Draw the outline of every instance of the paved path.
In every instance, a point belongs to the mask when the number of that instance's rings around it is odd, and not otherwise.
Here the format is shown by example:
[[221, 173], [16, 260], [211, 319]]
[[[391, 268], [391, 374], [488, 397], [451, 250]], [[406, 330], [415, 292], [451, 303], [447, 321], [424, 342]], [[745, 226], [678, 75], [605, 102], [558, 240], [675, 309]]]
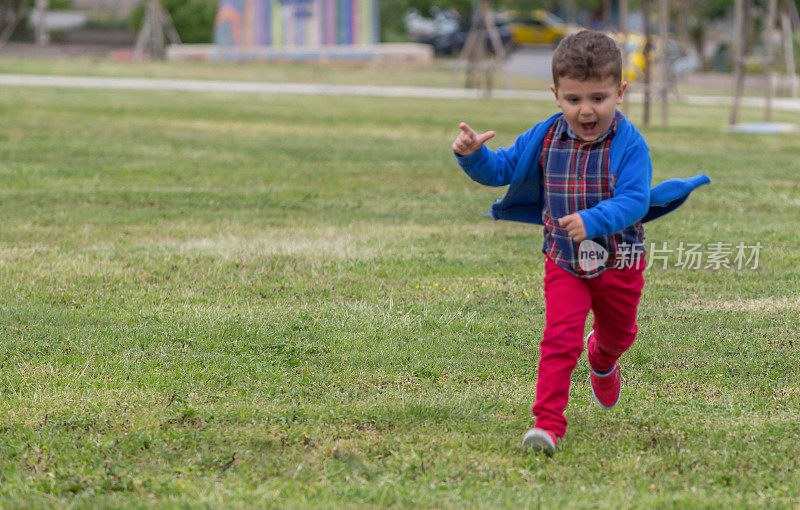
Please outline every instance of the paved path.
[[552, 69], [551, 64], [554, 47], [521, 47], [512, 52], [509, 56], [505, 66], [511, 74], [549, 80], [552, 78]]
[[[49, 75], [32, 75], [0, 74], [0, 86], [22, 86], [96, 89], [161, 90], [192, 92], [216, 92], [350, 96], [396, 97], [454, 99], [477, 99], [483, 97], [480, 91], [456, 88], [392, 87], [380, 86], [340, 85], [298, 83], [276, 83], [233, 81], [187, 80], [136, 78], [76, 77]], [[496, 90], [492, 92], [492, 98], [528, 100], [552, 100], [552, 94], [548, 91]], [[681, 95], [679, 102], [688, 104], [705, 105], [731, 105], [732, 98], [723, 96]], [[800, 99], [775, 98], [773, 102], [774, 109], [779, 110], [800, 112]], [[742, 106], [764, 108], [764, 98], [756, 97], [746, 97], [742, 99]], [[642, 102], [642, 94], [632, 94], [629, 99], [634, 102]]]
[[[279, 83], [235, 81], [187, 80], [139, 78], [71, 77], [65, 76], [0, 74], [0, 86], [28, 86], [96, 89], [161, 90], [192, 92], [216, 92], [351, 96], [470, 99], [483, 97], [481, 92], [473, 89], [379, 86], [343, 85], [299, 83]], [[492, 97], [506, 99], [550, 99], [553, 95], [548, 91], [495, 90]]]

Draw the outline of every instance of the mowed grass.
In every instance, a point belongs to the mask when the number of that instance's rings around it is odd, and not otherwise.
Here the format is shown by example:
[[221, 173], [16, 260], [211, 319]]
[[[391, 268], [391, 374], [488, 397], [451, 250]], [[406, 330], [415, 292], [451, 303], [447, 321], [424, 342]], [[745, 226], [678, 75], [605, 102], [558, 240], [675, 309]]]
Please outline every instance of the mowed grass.
[[[644, 128], [655, 164], [655, 180], [706, 172], [715, 183], [697, 191], [680, 211], [646, 226], [649, 243], [762, 243], [758, 269], [689, 270], [655, 267], [647, 270], [638, 341], [622, 360], [625, 396], [616, 410], [604, 413], [592, 402], [585, 359], [574, 372], [567, 434], [553, 458], [523, 453], [518, 444], [531, 423], [539, 341], [544, 323], [540, 227], [490, 221], [481, 215], [503, 191], [474, 184], [458, 169], [448, 149], [459, 121], [499, 132], [493, 146], [510, 144], [518, 133], [555, 110], [550, 103], [311, 97], [5, 88], [0, 93], [0, 432], [0, 507], [407, 507], [434, 508], [797, 507], [800, 502], [800, 412], [799, 295], [800, 151], [796, 137], [729, 135], [722, 130], [728, 111], [723, 108], [674, 107], [671, 127]], [[782, 113], [777, 120], [798, 122], [797, 114]], [[759, 111], [745, 111], [746, 120], [759, 120]]]

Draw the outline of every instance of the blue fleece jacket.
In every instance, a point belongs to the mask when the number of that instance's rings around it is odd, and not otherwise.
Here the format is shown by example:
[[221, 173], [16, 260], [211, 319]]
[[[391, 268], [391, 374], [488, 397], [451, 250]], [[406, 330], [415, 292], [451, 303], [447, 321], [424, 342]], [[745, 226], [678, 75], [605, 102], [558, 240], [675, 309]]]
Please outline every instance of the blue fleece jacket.
[[[652, 165], [647, 144], [634, 125], [623, 116], [610, 147], [610, 181], [614, 196], [580, 212], [589, 239], [618, 232], [639, 220], [646, 222], [668, 213], [681, 205], [695, 188], [711, 181], [704, 173], [687, 179], [670, 179], [651, 189]], [[543, 140], [552, 123], [563, 113], [558, 113], [519, 136], [513, 146], [492, 151], [484, 146], [478, 151], [468, 156], [455, 155], [461, 167], [475, 181], [488, 186], [510, 186], [503, 198], [493, 203], [489, 212], [492, 218], [541, 224], [544, 201], [542, 181], [542, 170], [539, 161]]]

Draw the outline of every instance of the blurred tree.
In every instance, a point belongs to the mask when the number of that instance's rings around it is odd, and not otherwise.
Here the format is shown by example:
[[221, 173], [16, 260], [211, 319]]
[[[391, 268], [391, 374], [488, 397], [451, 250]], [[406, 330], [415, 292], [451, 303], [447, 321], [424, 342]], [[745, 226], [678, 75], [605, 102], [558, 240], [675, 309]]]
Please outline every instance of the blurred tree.
[[0, 0], [0, 11], [6, 11], [10, 9], [13, 10], [18, 8], [22, 5], [30, 5], [30, 0]]
[[29, 13], [31, 6], [30, 0], [0, 0], [0, 49], [6, 44], [14, 32], [22, 23]]
[[708, 69], [709, 65], [706, 60], [704, 51], [709, 22], [727, 17], [733, 8], [734, 0], [706, 0], [702, 1], [692, 0], [673, 0], [672, 13], [679, 34], [685, 34], [693, 45], [700, 59], [702, 69]]

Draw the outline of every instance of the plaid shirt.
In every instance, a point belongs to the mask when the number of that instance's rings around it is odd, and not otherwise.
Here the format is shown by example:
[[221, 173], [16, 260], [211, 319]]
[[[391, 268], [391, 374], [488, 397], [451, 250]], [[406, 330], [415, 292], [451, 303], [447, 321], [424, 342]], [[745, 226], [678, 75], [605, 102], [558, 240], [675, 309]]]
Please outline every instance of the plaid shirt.
[[564, 228], [557, 225], [557, 219], [584, 209], [588, 209], [613, 196], [613, 184], [609, 182], [610, 165], [609, 148], [622, 116], [618, 111], [608, 131], [596, 141], [584, 142], [574, 134], [563, 117], [557, 118], [544, 138], [539, 162], [543, 171], [545, 206], [543, 211], [544, 235], [543, 253], [559, 266], [571, 273], [582, 278], [594, 278], [609, 267], [614, 267], [621, 260], [630, 262], [631, 254], [624, 252], [634, 246], [637, 252], [643, 250], [644, 232], [640, 221], [616, 233], [599, 237], [592, 240], [603, 247], [608, 253], [608, 260], [603, 264], [589, 270], [582, 269], [578, 260], [578, 243], [571, 241]]

